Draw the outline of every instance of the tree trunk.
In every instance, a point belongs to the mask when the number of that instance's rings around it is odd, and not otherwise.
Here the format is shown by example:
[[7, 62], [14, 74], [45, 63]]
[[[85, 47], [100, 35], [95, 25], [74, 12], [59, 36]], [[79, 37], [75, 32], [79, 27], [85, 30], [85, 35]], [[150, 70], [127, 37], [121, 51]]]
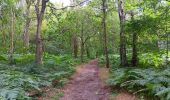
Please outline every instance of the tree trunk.
[[77, 58], [78, 54], [78, 40], [76, 35], [73, 35], [73, 40], [72, 38], [73, 44], [73, 49], [74, 57]]
[[14, 63], [13, 60], [14, 46], [14, 22], [15, 18], [14, 20], [15, 15], [13, 10], [11, 7], [11, 26], [10, 39], [10, 49], [9, 54], [10, 52], [9, 57], [9, 63], [12, 64]]
[[86, 44], [85, 48], [86, 46], [86, 54], [88, 58], [90, 58], [90, 54], [88, 46]]
[[127, 66], [128, 63], [127, 63], [126, 48], [126, 40], [124, 30], [125, 19], [125, 15], [123, 5], [123, 1], [122, 0], [118, 0], [118, 10], [120, 22], [120, 62], [121, 64], [119, 65], [123, 66]]
[[84, 44], [82, 40], [81, 41], [81, 62], [84, 62]]
[[6, 48], [6, 37], [4, 29], [5, 30], [3, 23], [3, 21], [1, 26], [2, 36], [2, 44], [3, 48]]
[[107, 5], [106, 0], [102, 0], [103, 2], [102, 1], [103, 5], [102, 3], [103, 9], [103, 27], [104, 41], [104, 49], [106, 60], [106, 66], [108, 69], [110, 65], [109, 64], [108, 50], [107, 43], [107, 32], [106, 25], [107, 27], [106, 22], [106, 18], [107, 14], [106, 11], [107, 7], [106, 9]]
[[4, 30], [2, 31], [3, 43], [3, 48], [6, 48], [6, 36]]
[[133, 39], [132, 48], [132, 59], [131, 63], [132, 61], [132, 66], [136, 67], [138, 63], [137, 50], [137, 45], [136, 47], [137, 43], [137, 35], [134, 31], [133, 35]]
[[26, 21], [24, 29], [24, 36], [23, 34], [24, 38], [23, 41], [24, 39], [24, 45], [28, 50], [29, 46], [29, 34], [28, 30], [29, 32], [30, 23], [31, 19], [29, 18], [30, 14], [30, 10], [31, 2], [32, 1], [26, 0], [27, 5], [26, 12]]
[[40, 18], [38, 18], [37, 23], [38, 23], [37, 26], [36, 41], [36, 62], [39, 66], [40, 65], [42, 64], [43, 56], [43, 46], [41, 37], [41, 33], [42, 19]]
[[[131, 60], [132, 66], [136, 67], [138, 63], [137, 50], [137, 34], [134, 30], [133, 34], [132, 38], [133, 36], [132, 45], [132, 59]], [[131, 21], [134, 21], [134, 15], [132, 11], [131, 14]]]
[[80, 54], [81, 58], [81, 62], [85, 61], [84, 60], [83, 58], [84, 54], [84, 38], [83, 40], [84, 36], [84, 25], [82, 21], [81, 32], [81, 37], [80, 35], [81, 41], [81, 56]]
[[36, 64], [39, 65], [43, 64], [43, 45], [41, 36], [41, 32], [42, 22], [44, 14], [46, 7], [46, 2], [47, 4], [48, 0], [41, 0], [42, 2], [42, 6], [40, 10], [40, 0], [37, 0], [37, 5], [36, 3], [35, 7], [37, 18], [37, 25], [36, 40], [36, 55], [35, 56], [36, 60]]
[[24, 46], [27, 48], [29, 48], [29, 31], [28, 33], [30, 24], [30, 19], [28, 19], [27, 18], [26, 23], [24, 31]]

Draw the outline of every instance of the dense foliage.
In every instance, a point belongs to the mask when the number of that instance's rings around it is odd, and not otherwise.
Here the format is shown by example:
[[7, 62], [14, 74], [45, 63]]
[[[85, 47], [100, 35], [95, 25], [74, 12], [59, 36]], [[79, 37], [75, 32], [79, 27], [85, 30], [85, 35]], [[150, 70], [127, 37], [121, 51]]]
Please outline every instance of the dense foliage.
[[125, 88], [129, 91], [135, 93], [133, 94], [137, 94], [144, 95], [146, 98], [147, 96], [149, 100], [169, 100], [170, 98], [170, 76], [169, 72], [170, 70], [169, 68], [161, 69], [157, 70], [152, 68], [145, 69], [141, 69], [121, 68], [113, 68], [111, 72], [113, 73], [111, 77], [108, 81], [108, 84], [112, 86], [119, 86]]
[[170, 94], [169, 67], [170, 61], [169, 44], [170, 22], [170, 1], [166, 0], [70, 0], [69, 3], [63, 2], [66, 0], [58, 0], [54, 3], [55, 0], [0, 0], [0, 99], [8, 100], [17, 99], [21, 100], [24, 99], [32, 99], [30, 95], [32, 91], [36, 91], [38, 95], [43, 93], [42, 87], [52, 86], [59, 87], [64, 85], [68, 80], [66, 79], [73, 74], [75, 70], [74, 66], [82, 62], [82, 63], [90, 59], [100, 58], [99, 60], [102, 65], [106, 64], [106, 67], [110, 68], [111, 72], [111, 76], [108, 82], [111, 86], [117, 86], [125, 88], [130, 91], [146, 95], [146, 91], [151, 99], [159, 98], [157, 99], [170, 100]]
[[[44, 92], [42, 91], [43, 87], [51, 86], [55, 86], [59, 87], [65, 85], [63, 84], [67, 83], [67, 78], [69, 78], [71, 74], [72, 75], [75, 70], [74, 66], [80, 62], [79, 60], [74, 59], [70, 56], [59, 56], [51, 55], [46, 53], [44, 56], [44, 65], [41, 67], [36, 67], [33, 63], [34, 59], [34, 55], [28, 54], [29, 55], [24, 55], [16, 54], [15, 57], [14, 56], [16, 65], [11, 66], [6, 64], [7, 61], [5, 57], [7, 55], [2, 55], [1, 57], [3, 62], [0, 66], [1, 71], [0, 72], [0, 81], [1, 79], [0, 86], [1, 90], [0, 91], [0, 95], [1, 99], [7, 100], [20, 99], [32, 99], [28, 96], [40, 95]], [[32, 95], [31, 94], [32, 91], [36, 91], [36, 94]]]
[[[163, 68], [167, 66], [167, 64], [166, 53], [164, 52], [157, 54], [159, 53], [151, 53], [147, 52], [149, 53], [143, 53], [139, 54], [139, 65], [138, 63], [139, 68], [156, 68], [154, 69]], [[120, 62], [120, 56], [117, 54], [110, 54], [109, 57], [111, 62], [112, 68], [118, 67], [120, 63], [119, 60]], [[100, 64], [105, 64], [105, 60], [104, 56], [100, 56], [99, 59]], [[132, 54], [127, 54], [127, 57], [130, 63], [131, 55]], [[170, 62], [170, 59], [168, 59], [168, 62]], [[131, 67], [133, 66], [128, 66]], [[169, 56], [170, 58], [170, 55]]]

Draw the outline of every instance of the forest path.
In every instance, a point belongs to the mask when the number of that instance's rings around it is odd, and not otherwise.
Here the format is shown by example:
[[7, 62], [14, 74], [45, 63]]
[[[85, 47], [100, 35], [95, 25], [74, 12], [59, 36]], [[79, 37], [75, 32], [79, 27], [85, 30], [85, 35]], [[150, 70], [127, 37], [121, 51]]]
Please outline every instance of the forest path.
[[109, 100], [109, 94], [110, 96], [109, 88], [108, 88], [105, 86], [103, 84], [100, 78], [100, 73], [98, 65], [98, 61], [96, 60], [94, 60], [90, 62], [82, 67], [81, 67], [77, 69], [77, 73], [72, 77], [72, 79], [68, 85], [63, 89], [64, 95], [60, 100]]
[[49, 88], [47, 93], [44, 94], [46, 95], [41, 97], [37, 100], [137, 100], [135, 96], [125, 91], [118, 90], [116, 89], [111, 92], [111, 88], [107, 86], [105, 82], [109, 79], [109, 69], [107, 68], [102, 67], [101, 69], [98, 64], [98, 60], [96, 59], [97, 60], [93, 60], [86, 64], [81, 65], [76, 68], [76, 72], [72, 77], [71, 75], [70, 81], [65, 87], [61, 89], [53, 88]]

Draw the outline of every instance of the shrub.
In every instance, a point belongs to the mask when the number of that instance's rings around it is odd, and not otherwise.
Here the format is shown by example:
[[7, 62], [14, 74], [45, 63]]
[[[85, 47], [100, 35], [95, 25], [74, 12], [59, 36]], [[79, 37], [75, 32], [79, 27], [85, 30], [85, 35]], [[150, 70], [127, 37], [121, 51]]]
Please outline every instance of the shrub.
[[166, 61], [165, 54], [151, 53], [142, 53], [144, 54], [140, 54], [139, 57], [139, 63], [141, 67], [154, 67], [159, 68], [166, 65]]

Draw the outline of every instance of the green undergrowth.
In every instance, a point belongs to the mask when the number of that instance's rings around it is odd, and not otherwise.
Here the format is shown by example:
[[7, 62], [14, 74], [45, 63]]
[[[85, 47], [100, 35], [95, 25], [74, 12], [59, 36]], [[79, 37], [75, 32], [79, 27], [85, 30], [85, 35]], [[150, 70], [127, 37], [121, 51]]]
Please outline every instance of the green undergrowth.
[[133, 94], [138, 94], [142, 97], [143, 96], [151, 98], [148, 100], [170, 100], [170, 68], [158, 69], [149, 68], [145, 69], [129, 68], [116, 68], [111, 70], [111, 76], [109, 80], [108, 79], [108, 84], [115, 87], [115, 86], [119, 87], [124, 88], [130, 92], [135, 93]]
[[[2, 54], [4, 55], [0, 55], [0, 62], [1, 60], [0, 67], [0, 100], [16, 100], [14, 99], [20, 100], [31, 99], [33, 98], [29, 96], [32, 91], [36, 91], [40, 96], [43, 91], [42, 90], [43, 87], [51, 86], [60, 87], [67, 83], [68, 79], [75, 71], [75, 66], [81, 62], [77, 59], [75, 59], [68, 55], [58, 55], [58, 56], [45, 53], [44, 56], [43, 66], [36, 66], [34, 63], [34, 57], [36, 57], [32, 54], [27, 54], [21, 55], [23, 54], [15, 54], [14, 57], [14, 64], [9, 66], [8, 61], [8, 55]], [[33, 97], [34, 99], [37, 97]]]
[[[148, 53], [141, 53], [138, 55], [139, 61], [138, 67], [143, 68], [161, 68], [165, 66], [166, 66], [167, 62], [167, 60], [168, 60], [168, 63], [170, 63], [170, 53], [169, 54], [169, 59], [167, 59], [166, 60], [166, 52], [163, 52], [163, 51], [159, 53], [155, 52], [157, 53], [150, 53], [152, 52]], [[119, 54], [109, 54], [110, 64], [111, 66], [116, 67], [114, 66], [119, 66], [120, 64], [120, 58]], [[101, 56], [100, 58], [99, 56], [99, 62], [101, 65], [106, 63], [105, 60], [105, 56]], [[131, 55], [133, 54], [127, 54], [127, 57], [129, 65], [130, 65], [131, 59], [132, 58]]]
[[[107, 82], [110, 86], [114, 88], [116, 87], [120, 88], [125, 89], [130, 92], [135, 94], [139, 95], [140, 98], [144, 98], [143, 97], [147, 100], [170, 100], [170, 66], [166, 64], [168, 64], [170, 63], [170, 59], [167, 59], [166, 58], [166, 54], [165, 52], [155, 53], [151, 52], [153, 53], [141, 53], [138, 55], [139, 59], [139, 62], [137, 67], [130, 67], [130, 64], [131, 54], [127, 54], [127, 55], [129, 66], [122, 68], [124, 67], [119, 67], [120, 63], [120, 56], [117, 54], [111, 54], [109, 55], [111, 67], [110, 69], [111, 71], [110, 73], [111, 75], [108, 81]], [[105, 64], [105, 57], [103, 56], [102, 55], [99, 59], [100, 64]], [[170, 54], [169, 57], [170, 58]]]

